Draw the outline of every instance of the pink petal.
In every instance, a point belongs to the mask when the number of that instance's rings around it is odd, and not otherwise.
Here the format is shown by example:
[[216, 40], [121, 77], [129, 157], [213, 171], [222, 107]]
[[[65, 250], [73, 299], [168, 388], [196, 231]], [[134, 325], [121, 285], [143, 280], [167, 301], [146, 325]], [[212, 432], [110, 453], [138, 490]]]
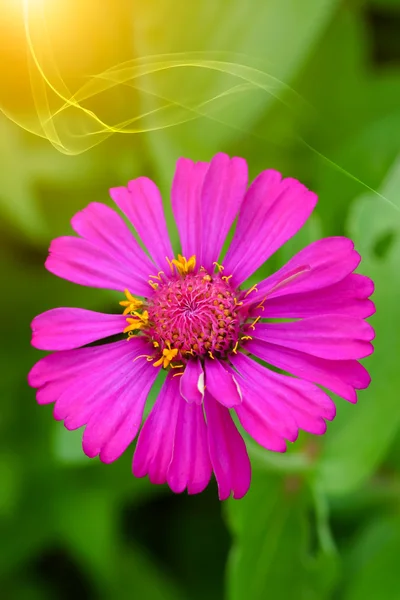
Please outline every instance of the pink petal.
[[110, 195], [120, 209], [132, 223], [143, 243], [148, 250], [154, 261], [159, 269], [169, 268], [166, 258], [173, 258], [173, 253], [169, 237], [164, 214], [161, 195], [156, 185], [149, 179], [145, 177], [140, 177], [129, 182], [127, 188], [123, 187], [114, 188], [110, 189]]
[[238, 384], [234, 376], [226, 370], [219, 360], [205, 359], [205, 382], [208, 392], [223, 405], [230, 408], [239, 404], [242, 402], [241, 392]]
[[155, 269], [154, 264], [139, 245], [135, 238], [120, 215], [106, 205], [94, 202], [76, 214], [71, 220], [71, 224], [76, 233], [93, 244], [97, 247], [116, 260], [118, 264], [124, 263], [130, 271], [134, 271], [142, 283], [147, 283], [149, 277], [149, 273], [153, 273]]
[[299, 351], [256, 340], [246, 343], [246, 350], [270, 364], [303, 379], [322, 385], [336, 394], [353, 403], [358, 400], [354, 389], [363, 389], [369, 386], [370, 377], [366, 369], [355, 360], [328, 360], [309, 355]]
[[246, 160], [235, 157], [231, 159], [225, 154], [219, 153], [213, 157], [208, 170], [205, 176], [201, 199], [202, 211], [202, 252], [199, 264], [210, 272], [214, 270], [213, 262], [218, 260], [226, 237], [240, 208], [246, 191], [248, 180], [248, 172]]
[[138, 355], [148, 353], [150, 348], [147, 342], [142, 337], [136, 337], [129, 340], [122, 340], [114, 343], [79, 349], [59, 352], [44, 357], [35, 364], [28, 375], [28, 382], [31, 387], [36, 388], [40, 388], [50, 382], [58, 381], [69, 376], [74, 376], [78, 373], [104, 363], [111, 362], [127, 355], [133, 358]]
[[367, 298], [373, 293], [373, 283], [369, 278], [354, 273], [347, 276], [341, 281], [330, 286], [308, 292], [289, 294], [266, 299], [263, 305], [264, 310], [253, 311], [255, 315], [259, 315], [263, 318], [301, 318], [329, 314], [343, 315], [366, 318], [372, 315], [375, 311], [374, 303]]
[[297, 181], [293, 179], [281, 179], [281, 175], [277, 171], [269, 170], [260, 174], [251, 185], [242, 204], [234, 237], [223, 263], [225, 268], [225, 274], [233, 276], [231, 281], [235, 285], [239, 285], [244, 281], [303, 226], [313, 210], [317, 202], [317, 196]]
[[146, 396], [159, 371], [139, 355], [149, 352], [149, 345], [138, 337], [104, 346], [93, 347], [64, 351], [45, 357], [34, 366], [29, 376], [30, 385], [40, 388], [38, 394], [45, 393], [42, 402], [55, 401], [54, 415], [56, 419], [65, 421], [65, 426], [70, 429], [75, 429], [87, 424], [83, 439], [84, 450], [90, 457], [99, 454], [103, 462], [110, 462], [118, 457], [134, 438], [140, 425]]
[[189, 403], [201, 404], [204, 397], [204, 372], [200, 360], [196, 359], [190, 359], [187, 363], [183, 374], [180, 378], [180, 395]]
[[333, 360], [340, 360], [359, 359], [370, 355], [373, 351], [373, 347], [370, 342], [374, 337], [374, 331], [370, 324], [361, 319], [342, 315], [323, 315], [291, 322], [273, 323], [258, 323], [252, 333], [253, 338], [301, 351], [318, 357]]
[[168, 468], [172, 459], [176, 427], [180, 403], [184, 401], [180, 398], [178, 378], [174, 378], [169, 374], [165, 380], [155, 404], [143, 426], [138, 439], [133, 461], [133, 474], [137, 477], [148, 476], [152, 484], [166, 484]]
[[127, 385], [126, 381], [129, 376], [135, 376], [139, 368], [137, 364], [133, 366], [133, 361], [124, 354], [120, 357], [115, 359], [106, 367], [104, 362], [92, 363], [90, 370], [86, 369], [63, 381], [64, 388], [56, 400], [53, 413], [56, 420], [64, 421], [66, 428], [71, 430], [79, 428], [86, 424], [93, 415], [93, 409], [97, 410], [103, 401], [107, 402], [114, 397], [119, 398]]
[[182, 255], [188, 258], [194, 255], [200, 260], [202, 246], [202, 219], [201, 194], [204, 178], [209, 166], [208, 163], [199, 162], [195, 163], [188, 159], [184, 158], [180, 158], [177, 163], [176, 169], [172, 186], [172, 207], [180, 238], [182, 249]]
[[229, 498], [232, 491], [234, 499], [240, 499], [246, 494], [249, 488], [251, 479], [251, 467], [244, 440], [239, 433], [230, 415], [229, 410], [216, 401], [206, 390], [204, 404], [207, 422], [208, 439], [211, 462], [217, 481], [220, 501]]
[[122, 333], [127, 324], [125, 315], [110, 315], [77, 308], [55, 308], [39, 315], [34, 318], [31, 325], [33, 334], [31, 343], [35, 347], [42, 350], [67, 350], [79, 347], [115, 334]]
[[[260, 365], [250, 358], [242, 354], [232, 357], [232, 364], [247, 381], [247, 386], [253, 389], [257, 396], [273, 399], [274, 404], [287, 411], [295, 420], [297, 427], [314, 434], [323, 434], [327, 428], [324, 419], [330, 420], [334, 418], [336, 411], [334, 403], [324, 391], [311, 383], [276, 373]], [[248, 401], [254, 401], [249, 396]]]
[[355, 270], [361, 259], [359, 254], [355, 251], [353, 242], [347, 238], [341, 237], [330, 237], [312, 243], [298, 253], [278, 271], [257, 285], [257, 292], [252, 292], [244, 302], [248, 304], [258, 302], [266, 297], [270, 299], [280, 297], [288, 294], [303, 293], [327, 287], [339, 282]]
[[267, 395], [250, 381], [242, 377], [234, 370], [239, 381], [243, 396], [243, 401], [241, 405], [234, 407], [240, 422], [244, 429], [261, 445], [272, 451], [285, 452], [286, 448], [286, 444], [284, 440], [287, 439], [292, 442], [296, 440], [298, 435], [298, 427], [294, 418], [284, 405], [275, 402], [275, 398], [271, 395]]
[[160, 484], [167, 482], [175, 493], [181, 493], [187, 488], [189, 494], [199, 493], [206, 487], [210, 479], [212, 470], [209, 455], [205, 420], [202, 408], [196, 404], [188, 405], [179, 394], [178, 379], [169, 374], [161, 390], [155, 405], [145, 423], [139, 436], [133, 462], [133, 472], [135, 476], [142, 477], [148, 474], [151, 483]]
[[85, 430], [84, 438], [87, 430], [93, 429], [95, 432], [91, 431], [89, 435], [92, 440], [96, 434], [96, 429], [104, 441], [99, 454], [100, 460], [105, 463], [110, 463], [117, 459], [126, 449], [132, 442], [138, 433], [143, 417], [143, 413], [147, 397], [158, 375], [158, 369], [154, 368], [152, 364], [146, 362], [141, 365], [142, 372], [137, 375], [134, 381], [124, 394], [113, 407], [103, 411], [103, 417], [106, 421], [100, 423], [100, 417], [94, 419], [89, 422]]
[[104, 249], [84, 239], [65, 236], [54, 239], [51, 243], [48, 256], [45, 265], [48, 271], [66, 280], [85, 286], [123, 291], [127, 288], [131, 293], [147, 297], [151, 289], [149, 284], [135, 274], [135, 266], [133, 262], [130, 268], [123, 262], [104, 252]]
[[207, 486], [210, 480], [212, 470], [208, 447], [207, 430], [202, 406], [195, 404], [189, 404], [180, 398], [178, 417], [175, 432], [172, 461], [169, 467], [167, 479], [170, 487], [175, 493], [181, 493], [187, 488], [189, 494], [196, 494], [202, 492]]
[[240, 423], [245, 431], [261, 446], [271, 451], [282, 453], [286, 451], [286, 443], [284, 439], [278, 432], [268, 418], [268, 414], [265, 407], [262, 406], [262, 402], [250, 401], [235, 409], [238, 416]]

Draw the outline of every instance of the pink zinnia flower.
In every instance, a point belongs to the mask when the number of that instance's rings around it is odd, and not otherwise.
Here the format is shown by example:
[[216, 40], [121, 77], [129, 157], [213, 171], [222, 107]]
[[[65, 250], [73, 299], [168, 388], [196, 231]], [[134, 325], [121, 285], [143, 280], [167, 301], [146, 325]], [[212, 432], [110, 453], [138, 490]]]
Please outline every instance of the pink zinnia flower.
[[[181, 240], [182, 254], [174, 258], [163, 212], [161, 195], [153, 182], [143, 176], [111, 191], [111, 197], [133, 226], [150, 254], [143, 252], [121, 216], [105, 205], [93, 202], [72, 218], [72, 226], [79, 237], [59, 237], [52, 242], [45, 268], [60, 277], [82, 285], [124, 292], [123, 314], [104, 314], [77, 308], [56, 308], [34, 318], [32, 344], [38, 349], [57, 351], [41, 359], [29, 373], [29, 384], [37, 390], [38, 404], [55, 403], [54, 416], [72, 430], [84, 426], [83, 452], [106, 463], [116, 460], [132, 442], [140, 430], [146, 399], [160, 369], [167, 373], [158, 397], [140, 433], [133, 459], [133, 474], [138, 477], [148, 475], [152, 483], [167, 483], [174, 492], [200, 493], [207, 486], [213, 470], [218, 484], [220, 499], [243, 497], [250, 485], [251, 469], [245, 443], [231, 416], [232, 410], [245, 431], [260, 445], [272, 451], [285, 452], [286, 441], [295, 442], [299, 429], [318, 435], [326, 431], [326, 421], [335, 417], [335, 404], [317, 383], [354, 404], [357, 389], [367, 388], [371, 378], [358, 360], [372, 353], [373, 329], [364, 319], [374, 313], [374, 304], [368, 299], [374, 288], [369, 278], [353, 272], [361, 260], [350, 239], [332, 236], [308, 245], [277, 272], [249, 289], [242, 289], [243, 283], [277, 250], [303, 226], [315, 207], [318, 197], [295, 179], [284, 179], [274, 170], [265, 170], [249, 185], [246, 161], [218, 153], [209, 164], [179, 159], [172, 187], [172, 206]], [[222, 246], [237, 215], [236, 231], [225, 257], [219, 265]], [[126, 332], [129, 338], [102, 345], [88, 346], [91, 342]], [[254, 360], [253, 356], [295, 376], [280, 374]]]

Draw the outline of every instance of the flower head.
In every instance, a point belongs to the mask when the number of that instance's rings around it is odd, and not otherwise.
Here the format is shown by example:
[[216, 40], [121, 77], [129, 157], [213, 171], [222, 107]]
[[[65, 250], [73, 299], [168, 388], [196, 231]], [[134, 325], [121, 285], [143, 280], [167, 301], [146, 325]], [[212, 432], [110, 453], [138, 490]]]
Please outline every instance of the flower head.
[[[369, 278], [353, 273], [361, 260], [351, 241], [343, 237], [327, 238], [310, 244], [274, 274], [250, 288], [244, 282], [281, 246], [301, 228], [317, 204], [317, 196], [295, 179], [284, 179], [274, 170], [263, 171], [247, 189], [247, 165], [243, 159], [217, 154], [209, 164], [179, 159], [172, 187], [172, 205], [183, 250], [175, 259], [169, 239], [160, 194], [154, 183], [143, 176], [109, 192], [113, 200], [135, 228], [150, 256], [142, 250], [121, 216], [105, 205], [92, 203], [72, 218], [72, 226], [79, 237], [63, 237], [53, 240], [45, 267], [52, 273], [78, 284], [121, 291], [121, 314], [104, 314], [77, 308], [55, 308], [33, 319], [33, 346], [55, 352], [38, 361], [29, 374], [29, 384], [36, 389], [39, 404], [55, 402], [54, 414], [69, 430], [84, 426], [83, 450], [107, 463], [116, 460], [138, 435], [148, 394], [160, 370], [167, 373], [161, 391], [139, 435], [133, 459], [133, 472], [138, 478], [147, 475], [154, 484], [168, 483], [174, 492], [201, 493], [214, 471], [221, 499], [242, 497], [250, 486], [251, 470], [245, 443], [231, 416], [234, 411], [243, 429], [260, 445], [272, 451], [285, 452], [286, 441], [295, 442], [299, 429], [322, 435], [335, 415], [335, 404], [320, 385], [351, 402], [356, 402], [356, 390], [367, 387], [371, 378], [358, 360], [372, 353], [373, 328], [364, 320], [375, 311], [369, 298], [374, 288]], [[236, 231], [225, 257], [221, 260], [222, 246], [237, 215]], [[89, 343], [120, 333], [122, 340], [90, 347]], [[294, 376], [276, 373], [265, 362]]]

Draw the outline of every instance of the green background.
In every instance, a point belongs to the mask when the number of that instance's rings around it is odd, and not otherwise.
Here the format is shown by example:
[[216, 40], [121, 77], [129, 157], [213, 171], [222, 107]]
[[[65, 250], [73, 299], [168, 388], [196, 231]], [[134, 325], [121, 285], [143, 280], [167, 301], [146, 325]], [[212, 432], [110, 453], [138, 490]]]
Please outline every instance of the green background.
[[[173, 52], [205, 51], [224, 52], [230, 62], [251, 64], [291, 87], [299, 96], [279, 84], [275, 96], [264, 89], [244, 88], [185, 124], [129, 135], [116, 134], [86, 152], [73, 156], [60, 153], [46, 141], [29, 134], [4, 117], [0, 116], [1, 314], [2, 338], [0, 428], [0, 595], [6, 600], [87, 599], [289, 600], [398, 600], [400, 596], [400, 406], [399, 402], [400, 298], [400, 2], [393, 0], [356, 1], [314, 0], [206, 0], [190, 3], [165, 1], [144, 3], [103, 3], [108, 8], [96, 16], [96, 27], [107, 32], [112, 12], [114, 27], [124, 29], [124, 42], [134, 57]], [[174, 496], [166, 486], [151, 486], [147, 480], [135, 480], [131, 473], [132, 447], [112, 466], [85, 457], [81, 449], [81, 431], [69, 432], [52, 418], [52, 406], [38, 407], [25, 375], [41, 354], [30, 347], [30, 321], [35, 315], [56, 306], [75, 306], [116, 312], [118, 295], [84, 288], [53, 277], [42, 267], [51, 238], [70, 233], [69, 218], [90, 201], [110, 202], [107, 189], [142, 174], [153, 178], [163, 191], [171, 234], [178, 249], [168, 201], [175, 160], [181, 155], [204, 161], [220, 150], [247, 158], [252, 177], [264, 168], [275, 168], [305, 183], [319, 194], [319, 205], [307, 226], [260, 270], [264, 277], [310, 241], [328, 235], [350, 235], [363, 257], [359, 271], [374, 279], [377, 313], [370, 319], [376, 330], [375, 354], [364, 363], [373, 375], [370, 389], [361, 392], [356, 406], [337, 398], [338, 415], [322, 439], [303, 434], [284, 456], [272, 454], [249, 442], [254, 471], [251, 489], [244, 500], [219, 503], [215, 481], [200, 497]], [[229, 76], [199, 69], [195, 72], [170, 72], [147, 83], [159, 93], [190, 104], [220, 94]], [[125, 88], [132, 108], [144, 112], [159, 102], [157, 95]], [[98, 106], [119, 121], [116, 97]], [[3, 44], [0, 57], [5, 60], [9, 49]], [[118, 91], [124, 111], [124, 87]]]

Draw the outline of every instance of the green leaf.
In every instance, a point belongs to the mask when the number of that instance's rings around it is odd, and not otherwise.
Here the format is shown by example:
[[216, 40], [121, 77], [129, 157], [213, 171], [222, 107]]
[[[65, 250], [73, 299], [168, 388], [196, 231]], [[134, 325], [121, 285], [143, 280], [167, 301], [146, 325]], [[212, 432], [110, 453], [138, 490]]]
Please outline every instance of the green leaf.
[[227, 506], [228, 518], [234, 537], [234, 542], [228, 565], [228, 600], [240, 600], [245, 597], [251, 600], [263, 600], [267, 597], [284, 600], [295, 596], [299, 598], [320, 600], [325, 597], [331, 586], [333, 577], [332, 564], [332, 556], [319, 551], [313, 557], [309, 551], [310, 538], [307, 497], [304, 491], [302, 481], [298, 476], [280, 477], [262, 471], [255, 471], [253, 475], [252, 486], [246, 497], [239, 501], [229, 501]]
[[396, 516], [391, 518], [380, 519], [372, 522], [358, 536], [345, 561], [347, 578], [347, 584], [343, 596], [343, 600], [360, 600], [380, 598], [387, 600], [398, 600], [400, 593], [400, 585], [398, 567], [398, 561], [400, 553], [400, 518]]

